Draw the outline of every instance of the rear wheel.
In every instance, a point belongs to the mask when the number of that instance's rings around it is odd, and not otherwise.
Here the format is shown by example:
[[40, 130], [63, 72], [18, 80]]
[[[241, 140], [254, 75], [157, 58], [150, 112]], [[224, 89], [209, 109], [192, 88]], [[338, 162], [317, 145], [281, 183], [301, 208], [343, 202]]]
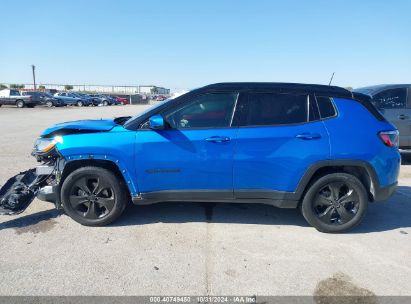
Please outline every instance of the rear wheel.
[[83, 102], [82, 101], [78, 101], [77, 104], [78, 107], [82, 107], [83, 106]]
[[16, 106], [19, 108], [24, 108], [25, 106], [25, 104], [23, 100], [19, 100], [16, 102]]
[[108, 106], [108, 101], [104, 100], [106, 101], [103, 101], [103, 106]]
[[127, 192], [125, 187], [111, 171], [97, 167], [85, 167], [74, 171], [64, 180], [61, 190], [61, 194], [62, 204], [65, 211], [71, 218], [83, 225], [92, 226], [101, 226], [106, 225], [114, 221], [121, 215], [125, 208], [128, 200]]
[[46, 106], [50, 108], [51, 107], [53, 107], [53, 102], [51, 101], [47, 101], [46, 104]]
[[358, 178], [352, 175], [344, 173], [333, 173], [320, 178], [311, 185], [304, 198], [301, 206], [303, 215], [307, 222], [321, 232], [337, 233], [347, 231], [360, 223], [368, 207], [368, 197], [366, 189]]

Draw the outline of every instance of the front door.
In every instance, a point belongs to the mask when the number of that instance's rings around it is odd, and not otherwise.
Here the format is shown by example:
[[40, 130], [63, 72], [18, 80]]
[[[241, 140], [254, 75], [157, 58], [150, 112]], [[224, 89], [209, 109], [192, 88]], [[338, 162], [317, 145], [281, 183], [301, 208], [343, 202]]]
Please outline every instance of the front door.
[[168, 127], [163, 130], [152, 130], [148, 128], [148, 124], [143, 124], [142, 129], [136, 132], [136, 163], [139, 191], [149, 198], [149, 194], [158, 196], [161, 191], [168, 200], [173, 199], [186, 198], [199, 199], [203, 198], [228, 199], [233, 198], [233, 181], [232, 177], [234, 148], [238, 129], [231, 126], [238, 93], [209, 93], [194, 97], [184, 103], [165, 110], [160, 113], [164, 118]]

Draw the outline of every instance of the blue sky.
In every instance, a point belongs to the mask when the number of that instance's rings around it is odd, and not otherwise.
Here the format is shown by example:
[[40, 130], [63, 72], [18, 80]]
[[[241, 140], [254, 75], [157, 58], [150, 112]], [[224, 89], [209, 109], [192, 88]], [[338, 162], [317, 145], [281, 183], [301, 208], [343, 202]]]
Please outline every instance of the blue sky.
[[90, 0], [50, 1], [41, 0], [37, 1], [5, 1], [1, 3], [0, 83], [31, 83], [31, 64], [37, 65], [37, 79], [39, 83], [136, 85], [141, 84], [154, 84], [178, 90], [197, 87], [210, 83], [224, 81], [261, 81], [327, 83], [332, 73], [336, 72], [333, 84], [356, 87], [370, 84], [411, 82], [411, 0], [306, 0], [273, 1], [255, 0], [196, 0], [104, 1]]

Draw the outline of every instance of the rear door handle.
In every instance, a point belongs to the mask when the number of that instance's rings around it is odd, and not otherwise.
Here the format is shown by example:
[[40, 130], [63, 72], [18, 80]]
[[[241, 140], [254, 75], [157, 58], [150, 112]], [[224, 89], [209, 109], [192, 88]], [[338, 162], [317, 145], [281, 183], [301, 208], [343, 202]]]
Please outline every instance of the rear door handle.
[[402, 114], [397, 117], [402, 120], [408, 119], [411, 118], [407, 115]]
[[321, 135], [317, 133], [304, 133], [296, 135], [296, 138], [303, 139], [303, 140], [307, 140], [320, 139], [321, 137]]
[[208, 142], [218, 143], [229, 142], [231, 139], [229, 137], [219, 136], [214, 136], [204, 139]]

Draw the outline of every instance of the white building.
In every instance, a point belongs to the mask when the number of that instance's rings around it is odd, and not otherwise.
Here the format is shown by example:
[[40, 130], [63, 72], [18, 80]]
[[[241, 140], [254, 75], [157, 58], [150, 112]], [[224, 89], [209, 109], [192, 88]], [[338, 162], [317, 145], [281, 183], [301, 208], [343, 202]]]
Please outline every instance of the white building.
[[165, 88], [152, 85], [139, 85], [138, 88], [138, 92], [141, 94], [156, 94], [169, 95], [170, 93], [170, 89]]
[[[73, 87], [72, 91], [87, 92], [92, 92], [110, 94], [121, 94], [128, 95], [141, 94], [145, 94], [150, 95], [155, 87], [157, 91], [153, 94], [160, 94], [169, 95], [171, 90], [165, 88], [152, 85], [123, 86], [117, 85], [110, 86], [108, 85], [73, 85], [69, 84]], [[49, 84], [37, 83], [37, 88], [44, 86], [47, 90], [52, 90], [65, 91], [65, 84]], [[24, 89], [30, 90], [34, 89], [33, 84], [24, 84]], [[11, 84], [5, 84], [9, 87]]]

